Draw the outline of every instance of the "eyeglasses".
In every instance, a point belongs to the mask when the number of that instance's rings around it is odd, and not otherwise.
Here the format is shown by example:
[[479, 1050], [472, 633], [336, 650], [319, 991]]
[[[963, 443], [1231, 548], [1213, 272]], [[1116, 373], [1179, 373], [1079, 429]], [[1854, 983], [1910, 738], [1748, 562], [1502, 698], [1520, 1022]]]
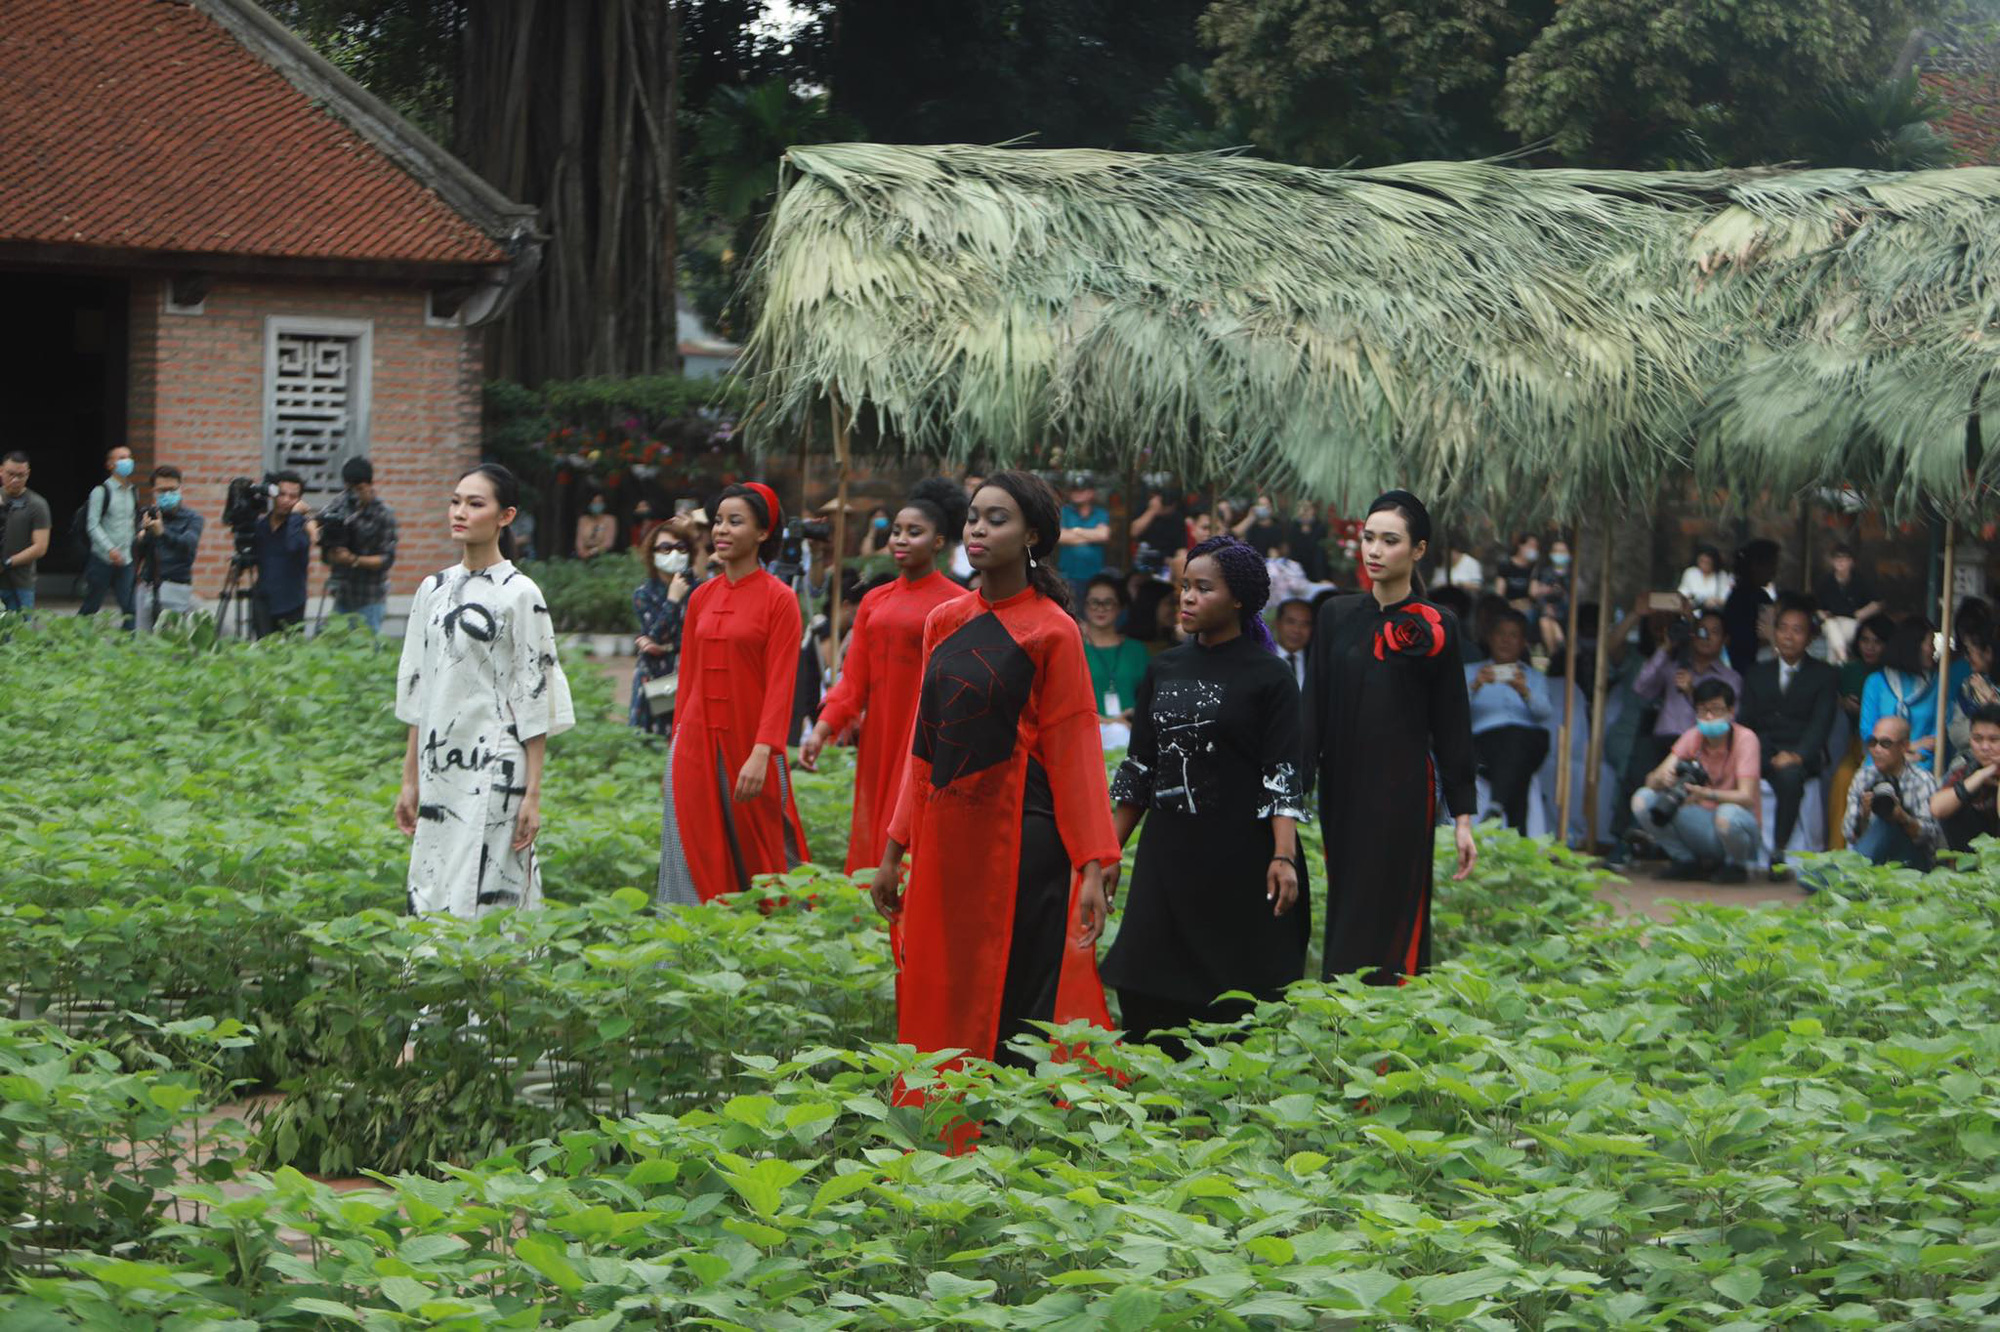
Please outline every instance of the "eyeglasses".
[[1883, 737], [1869, 737], [1866, 741], [1866, 745], [1871, 748], [1891, 749], [1903, 742], [1893, 738]]

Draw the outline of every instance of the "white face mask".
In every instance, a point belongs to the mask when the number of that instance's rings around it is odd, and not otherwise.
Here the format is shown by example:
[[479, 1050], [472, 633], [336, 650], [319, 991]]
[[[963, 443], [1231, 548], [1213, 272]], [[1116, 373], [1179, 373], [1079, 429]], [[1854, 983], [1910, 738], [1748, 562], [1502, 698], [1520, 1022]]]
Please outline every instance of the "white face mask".
[[686, 552], [677, 550], [655, 553], [654, 558], [655, 567], [660, 571], [669, 575], [681, 573], [687, 569], [689, 561]]

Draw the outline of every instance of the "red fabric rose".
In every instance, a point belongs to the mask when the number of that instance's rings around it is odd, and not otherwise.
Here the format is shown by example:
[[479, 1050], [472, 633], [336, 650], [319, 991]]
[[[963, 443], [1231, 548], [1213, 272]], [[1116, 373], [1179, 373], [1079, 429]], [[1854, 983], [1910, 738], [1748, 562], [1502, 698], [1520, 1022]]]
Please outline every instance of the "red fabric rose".
[[1377, 629], [1374, 641], [1374, 654], [1377, 660], [1385, 660], [1390, 654], [1428, 658], [1435, 657], [1441, 654], [1446, 644], [1442, 617], [1435, 608], [1425, 602], [1412, 602], [1391, 614]]

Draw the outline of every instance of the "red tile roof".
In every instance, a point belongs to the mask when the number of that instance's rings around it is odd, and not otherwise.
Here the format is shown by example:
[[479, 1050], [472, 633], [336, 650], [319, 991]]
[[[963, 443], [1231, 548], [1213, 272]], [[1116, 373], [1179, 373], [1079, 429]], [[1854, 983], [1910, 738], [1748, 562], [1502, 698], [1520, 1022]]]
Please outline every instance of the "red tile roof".
[[426, 186], [323, 108], [202, 12], [178, 0], [6, 0], [0, 31], [0, 240], [187, 253], [407, 263], [488, 264], [504, 261], [503, 248]]
[[1926, 72], [1919, 77], [1922, 88], [1945, 108], [1943, 115], [1931, 123], [1950, 140], [1960, 156], [1960, 165], [2000, 165], [2000, 79], [1990, 74]]

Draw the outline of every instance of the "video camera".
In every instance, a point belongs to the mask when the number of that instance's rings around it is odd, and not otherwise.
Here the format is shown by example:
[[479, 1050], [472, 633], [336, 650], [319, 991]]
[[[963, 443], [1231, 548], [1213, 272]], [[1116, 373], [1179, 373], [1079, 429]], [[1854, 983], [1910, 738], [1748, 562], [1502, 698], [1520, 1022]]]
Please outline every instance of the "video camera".
[[273, 474], [267, 472], [261, 481], [239, 476], [228, 482], [222, 520], [232, 531], [235, 559], [246, 563], [254, 558], [256, 524], [268, 515], [280, 490]]
[[354, 515], [354, 502], [351, 490], [345, 492], [314, 514], [320, 530], [320, 546], [323, 556], [333, 550], [342, 548], [353, 549], [353, 540], [351, 528]]
[[1673, 782], [1655, 801], [1650, 812], [1651, 821], [1657, 826], [1663, 827], [1672, 822], [1689, 797], [1691, 787], [1710, 785], [1709, 776], [1701, 763], [1692, 759], [1682, 759], [1675, 765]]

